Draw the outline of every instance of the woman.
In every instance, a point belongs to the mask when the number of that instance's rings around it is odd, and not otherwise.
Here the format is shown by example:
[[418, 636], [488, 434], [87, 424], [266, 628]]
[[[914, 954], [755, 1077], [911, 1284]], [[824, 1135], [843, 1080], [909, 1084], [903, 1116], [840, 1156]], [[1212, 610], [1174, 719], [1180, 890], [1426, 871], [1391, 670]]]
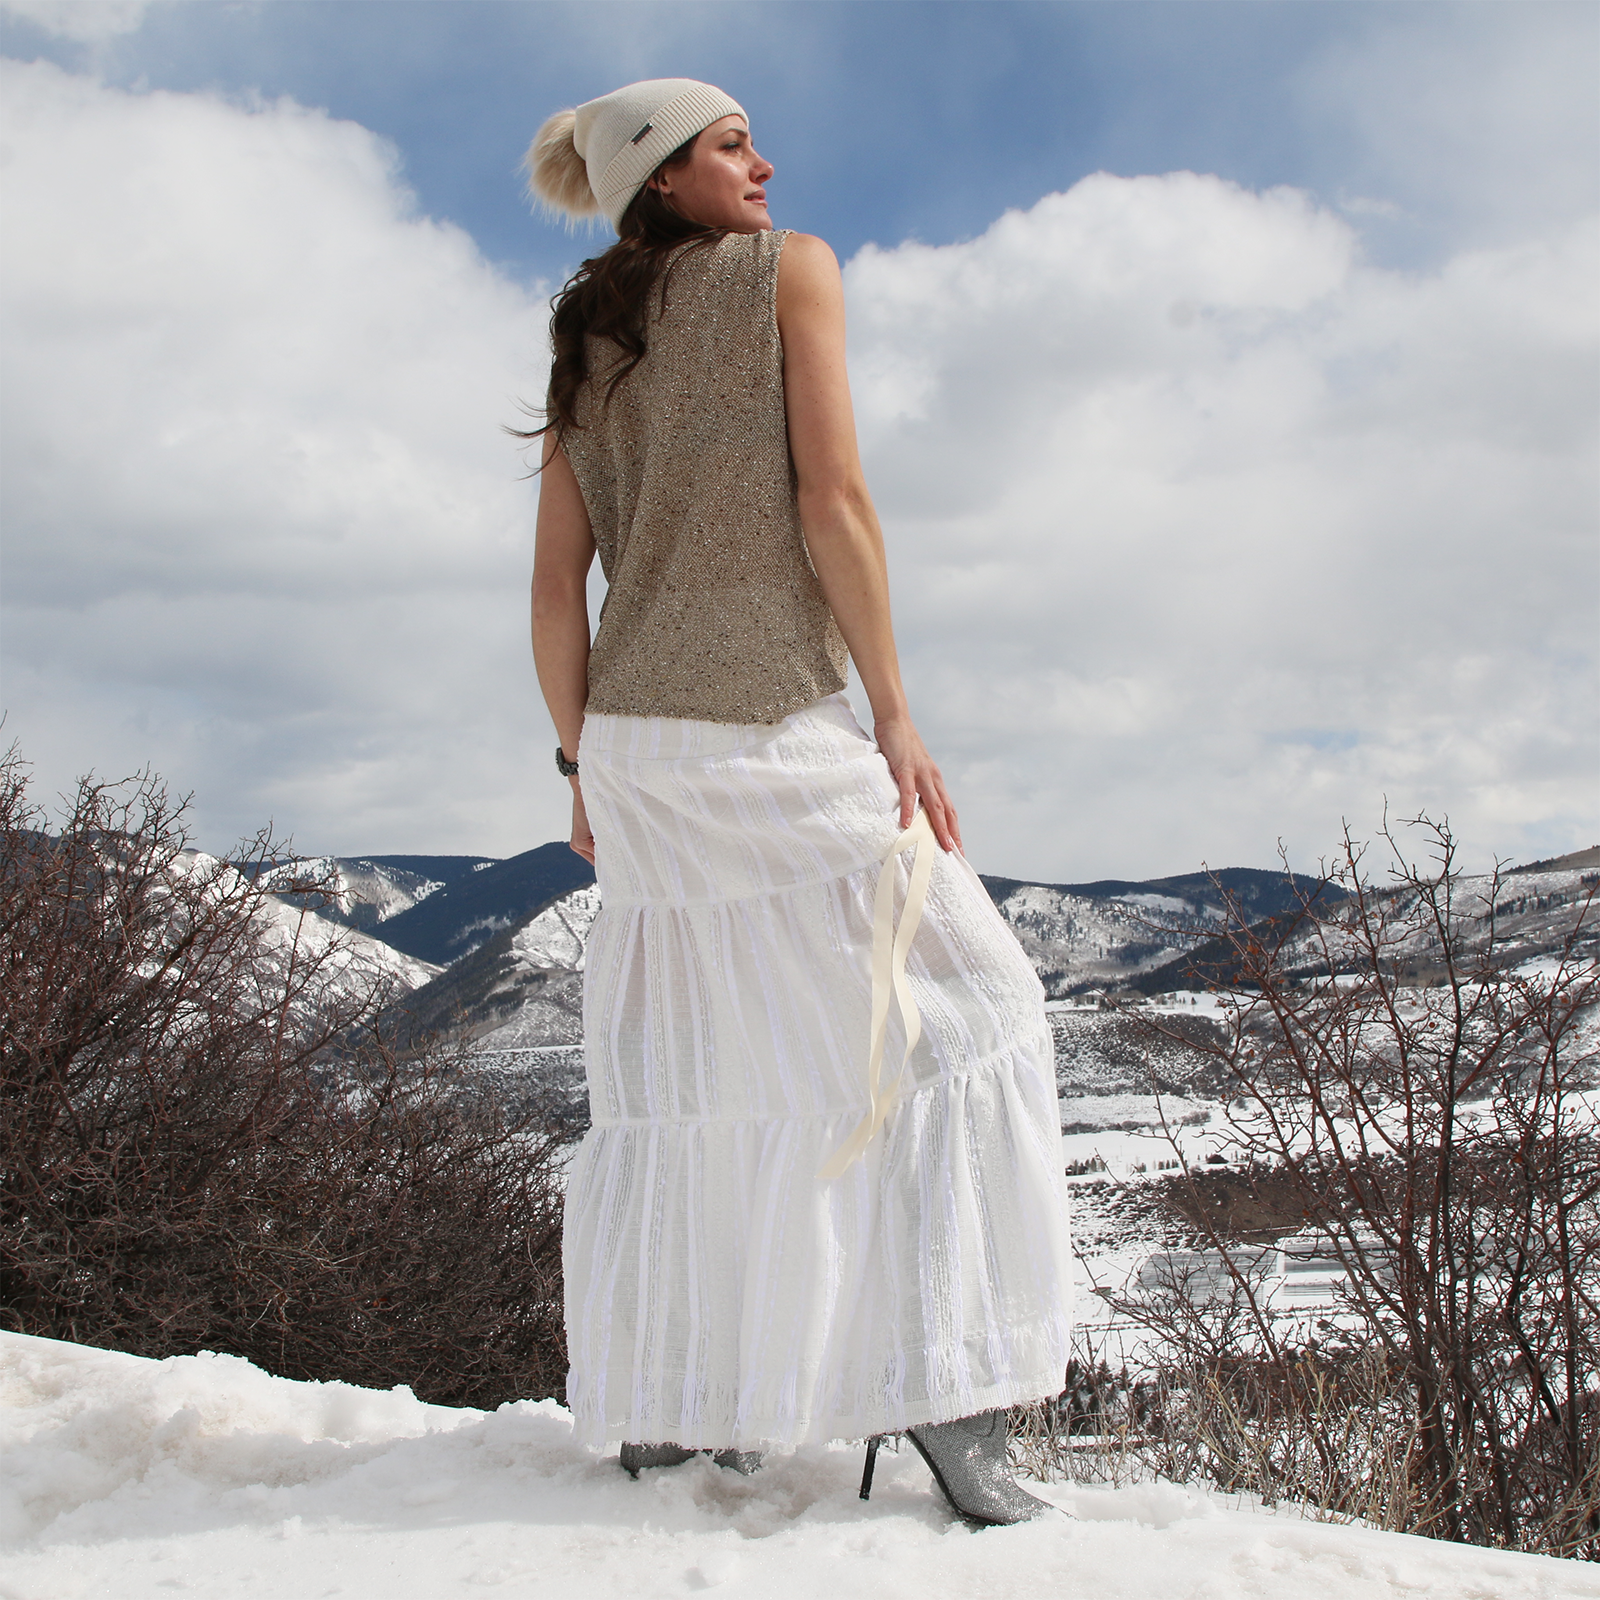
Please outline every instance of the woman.
[[[772, 231], [764, 186], [774, 170], [754, 150], [743, 109], [717, 89], [688, 79], [640, 82], [550, 119], [528, 151], [532, 191], [559, 211], [610, 218], [620, 240], [578, 272], [556, 300], [533, 592], [533, 653], [573, 793], [573, 848], [595, 863], [603, 902], [586, 957], [585, 1030], [592, 1122], [569, 1179], [565, 1245], [570, 1404], [579, 1438], [598, 1446], [619, 1439], [627, 1468], [674, 1464], [704, 1449], [747, 1469], [762, 1446], [906, 1433], [957, 1510], [977, 1522], [1012, 1523], [1046, 1511], [1006, 1470], [1004, 1408], [1058, 1391], [1068, 1354], [1069, 1258], [1052, 1051], [1038, 980], [961, 855], [958, 816], [907, 709], [892, 636], [882, 540], [859, 464], [846, 377], [841, 273], [821, 239]], [[873, 738], [859, 728], [843, 695], [847, 649], [873, 708]], [[597, 549], [610, 588], [591, 644], [585, 580]]]

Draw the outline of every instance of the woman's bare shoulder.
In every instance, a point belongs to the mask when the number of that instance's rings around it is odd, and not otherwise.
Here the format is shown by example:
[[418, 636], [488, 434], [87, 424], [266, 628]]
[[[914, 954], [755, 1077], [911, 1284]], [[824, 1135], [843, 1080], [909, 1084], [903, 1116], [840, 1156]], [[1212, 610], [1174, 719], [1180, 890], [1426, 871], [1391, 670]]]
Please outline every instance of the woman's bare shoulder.
[[786, 239], [779, 262], [778, 285], [780, 308], [815, 299], [831, 300], [840, 294], [842, 287], [840, 268], [834, 253], [825, 240], [809, 234], [791, 233]]
[[837, 276], [840, 270], [835, 254], [825, 240], [817, 236], [798, 232], [788, 232], [783, 245], [780, 270], [801, 275], [816, 273]]

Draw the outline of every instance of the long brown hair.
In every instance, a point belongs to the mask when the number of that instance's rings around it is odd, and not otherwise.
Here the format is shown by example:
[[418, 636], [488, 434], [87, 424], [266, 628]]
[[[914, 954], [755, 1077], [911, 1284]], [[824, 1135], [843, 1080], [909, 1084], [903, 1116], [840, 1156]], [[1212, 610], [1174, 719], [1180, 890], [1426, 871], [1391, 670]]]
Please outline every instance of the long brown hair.
[[[576, 407], [579, 389], [590, 375], [586, 342], [590, 335], [611, 340], [623, 354], [607, 377], [606, 400], [646, 354], [646, 328], [650, 297], [656, 291], [665, 305], [673, 269], [686, 253], [713, 245], [727, 230], [693, 222], [673, 209], [662, 194], [647, 183], [634, 197], [619, 220], [619, 240], [599, 256], [584, 261], [553, 302], [550, 326], [553, 356], [544, 426], [515, 435], [530, 441], [554, 430], [558, 442], [568, 428], [577, 428]], [[684, 167], [691, 158], [697, 133], [666, 157], [656, 172]]]

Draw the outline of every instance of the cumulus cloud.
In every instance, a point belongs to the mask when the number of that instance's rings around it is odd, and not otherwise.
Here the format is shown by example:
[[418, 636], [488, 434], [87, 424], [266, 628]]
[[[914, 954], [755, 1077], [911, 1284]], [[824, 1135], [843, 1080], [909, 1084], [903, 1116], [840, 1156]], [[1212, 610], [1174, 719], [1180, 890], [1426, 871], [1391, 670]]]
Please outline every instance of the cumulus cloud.
[[[1302, 865], [1330, 843], [1342, 816], [1370, 824], [1382, 803], [1450, 810], [1478, 854], [1542, 855], [1592, 842], [1595, 229], [1563, 223], [1408, 274], [1370, 266], [1350, 220], [1289, 189], [1258, 193], [1182, 172], [1150, 178], [1093, 177], [956, 245], [866, 251], [847, 266], [853, 370], [868, 470], [890, 537], [899, 627], [918, 719], [957, 790], [972, 856], [983, 869], [1057, 880], [1269, 862], [1279, 835]], [[564, 833], [563, 795], [525, 649], [533, 491], [499, 425], [541, 389], [542, 291], [506, 280], [460, 231], [418, 215], [391, 148], [365, 130], [287, 102], [240, 105], [207, 95], [125, 94], [47, 66], [5, 66], [7, 133], [6, 722], [51, 784], [152, 762], [199, 798], [203, 843], [213, 847], [273, 816], [315, 851], [515, 850]]]
[[501, 423], [517, 419], [516, 397], [541, 393], [539, 296], [496, 275], [463, 232], [416, 215], [392, 148], [362, 128], [286, 102], [241, 107], [207, 95], [125, 94], [43, 64], [4, 64], [10, 251], [4, 286], [9, 368], [5, 418], [7, 728], [55, 785], [87, 767], [125, 771], [150, 761], [197, 797], [206, 841], [215, 845], [272, 817], [318, 849], [515, 849], [561, 831], [560, 798], [529, 816], [531, 733], [542, 720], [526, 659], [526, 595], [533, 495]]
[[866, 251], [848, 267], [856, 388], [865, 453], [893, 551], [903, 645], [919, 721], [950, 769], [978, 860], [1016, 875], [1142, 874], [1268, 860], [1280, 835], [1303, 864], [1328, 845], [1344, 816], [1366, 828], [1382, 808], [1449, 810], [1477, 855], [1543, 853], [1593, 842], [1596, 229], [1590, 222], [1519, 247], [1463, 253], [1433, 274], [1403, 274], [1370, 268], [1348, 223], [1293, 191], [1248, 192], [1216, 178], [1181, 173], [1147, 178], [1092, 177], [960, 245]]

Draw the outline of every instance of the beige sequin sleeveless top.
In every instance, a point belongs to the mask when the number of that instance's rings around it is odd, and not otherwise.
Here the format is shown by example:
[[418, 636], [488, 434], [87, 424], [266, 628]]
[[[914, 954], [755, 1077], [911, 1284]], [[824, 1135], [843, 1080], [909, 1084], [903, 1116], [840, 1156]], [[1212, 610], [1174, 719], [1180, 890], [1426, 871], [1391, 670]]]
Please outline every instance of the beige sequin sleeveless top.
[[610, 341], [590, 340], [589, 372], [577, 402], [578, 427], [567, 431], [562, 444], [578, 479], [609, 588], [589, 661], [589, 711], [738, 723], [775, 723], [844, 686], [847, 651], [805, 550], [787, 441], [782, 355], [775, 310], [777, 272], [786, 231], [727, 236], [711, 247], [682, 254], [672, 271], [664, 311], [656, 296], [646, 332], [647, 354], [606, 403], [606, 378], [619, 354]]

